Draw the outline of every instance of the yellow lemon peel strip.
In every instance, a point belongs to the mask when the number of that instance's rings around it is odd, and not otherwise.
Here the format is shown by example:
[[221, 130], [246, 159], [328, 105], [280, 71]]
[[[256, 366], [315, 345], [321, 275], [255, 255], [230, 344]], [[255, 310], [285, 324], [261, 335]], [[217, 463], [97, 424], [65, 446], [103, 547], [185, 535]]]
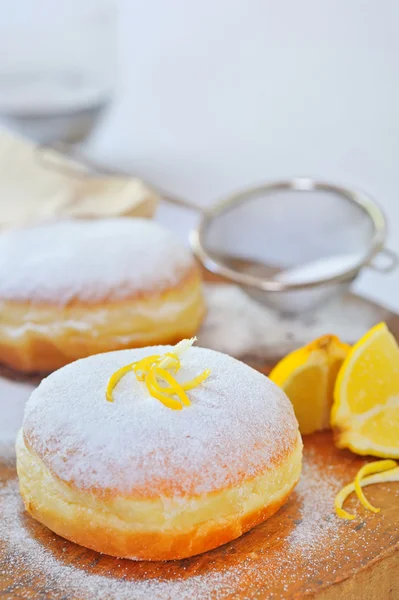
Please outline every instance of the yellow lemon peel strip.
[[[165, 356], [166, 357], [170, 358], [175, 364], [173, 366], [173, 364], [167, 367], [175, 373], [179, 370], [181, 366], [181, 362], [179, 357], [176, 354], [172, 353], [166, 353]], [[161, 369], [163, 367], [159, 365]]]
[[208, 369], [207, 368], [204, 372], [199, 375], [193, 378], [193, 379], [183, 383], [182, 386], [183, 390], [187, 391], [192, 389], [196, 387], [206, 380], [210, 375], [212, 370]]
[[[392, 468], [383, 472], [375, 473], [364, 478], [359, 481], [359, 485], [363, 487], [374, 484], [388, 482], [399, 481], [399, 467], [395, 466], [395, 468]], [[349, 513], [342, 508], [347, 497], [353, 492], [355, 492], [355, 483], [353, 482], [344, 487], [337, 495], [334, 502], [335, 511], [338, 517], [350, 520], [354, 519], [355, 515]], [[397, 464], [393, 461], [394, 465]]]
[[133, 363], [133, 369], [136, 374], [137, 381], [144, 381], [147, 371], [153, 364], [157, 364], [161, 359], [160, 355], [153, 355], [146, 357], [135, 363]]
[[[130, 371], [134, 371], [137, 380], [145, 382], [148, 390], [151, 395], [159, 400], [167, 407], [176, 410], [181, 410], [183, 406], [190, 406], [191, 402], [185, 392], [198, 386], [209, 377], [211, 372], [208, 368], [201, 374], [186, 382], [180, 383], [175, 379], [170, 371], [177, 373], [181, 366], [180, 356], [191, 347], [197, 338], [192, 338], [189, 340], [183, 340], [174, 347], [173, 352], [169, 352], [162, 356], [158, 355], [152, 355], [121, 368], [113, 374], [109, 380], [106, 391], [106, 400], [113, 402], [112, 391], [125, 374]], [[178, 396], [177, 400], [171, 396]], [[166, 385], [161, 385], [161, 381]]]
[[112, 392], [115, 387], [123, 377], [127, 373], [133, 369], [136, 363], [131, 363], [121, 368], [113, 374], [109, 380], [106, 391], [106, 397], [109, 402], [113, 402]]
[[165, 368], [169, 368], [170, 363], [172, 360], [170, 354], [180, 357], [194, 344], [197, 339], [196, 337], [192, 337], [194, 338], [180, 340], [180, 342], [173, 347], [173, 352], [166, 354], [160, 362], [158, 367]]
[[395, 460], [383, 460], [379, 461], [375, 461], [364, 466], [358, 472], [354, 481], [356, 493], [362, 505], [367, 509], [375, 513], [379, 513], [380, 509], [375, 507], [368, 501], [363, 492], [361, 486], [361, 481], [365, 476], [390, 470], [397, 466]]
[[[211, 373], [211, 369], [206, 369], [203, 373], [186, 382], [179, 384], [184, 391], [188, 391], [195, 388], [199, 385], [209, 377]], [[162, 387], [162, 391], [166, 393], [173, 393], [173, 387]]]
[[145, 381], [148, 390], [152, 396], [162, 402], [166, 406], [171, 409], [176, 410], [182, 410], [182, 404], [177, 400], [159, 390], [159, 388], [156, 383], [155, 377], [155, 373], [151, 370], [147, 375]]
[[[153, 371], [155, 376], [154, 379], [160, 391], [164, 393], [172, 394], [176, 395], [185, 406], [189, 406], [191, 403], [184, 391], [182, 387], [167, 370], [157, 367]], [[169, 384], [172, 392], [165, 392], [163, 388], [159, 385], [157, 381], [157, 377], [159, 377]]]
[[[340, 490], [340, 492], [336, 495], [334, 503], [335, 511], [338, 517], [348, 520], [352, 520], [356, 518], [354, 514], [349, 513], [342, 508], [343, 505], [347, 497], [355, 490], [354, 483], [350, 483]], [[362, 483], [365, 481], [364, 479]]]

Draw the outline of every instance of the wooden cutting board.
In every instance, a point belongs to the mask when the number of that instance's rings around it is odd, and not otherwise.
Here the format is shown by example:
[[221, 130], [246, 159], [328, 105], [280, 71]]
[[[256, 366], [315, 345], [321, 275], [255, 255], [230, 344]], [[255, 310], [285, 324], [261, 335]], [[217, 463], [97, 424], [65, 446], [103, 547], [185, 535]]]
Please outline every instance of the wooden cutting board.
[[[354, 521], [342, 521], [335, 516], [333, 508], [334, 497], [341, 487], [352, 479], [365, 460], [346, 451], [336, 450], [330, 432], [305, 436], [304, 467], [300, 482], [284, 507], [269, 520], [238, 539], [215, 550], [190, 559], [166, 563], [143, 563], [120, 560], [93, 552], [60, 538], [36, 522], [24, 512], [18, 493], [15, 468], [12, 460], [0, 460], [0, 599], [106, 600], [175, 600], [236, 598], [289, 599], [312, 598], [319, 600], [399, 600], [399, 484], [383, 484], [367, 488], [367, 494], [372, 503], [382, 508], [379, 514], [366, 513], [353, 496], [348, 502], [348, 509], [357, 512], [358, 518]], [[399, 333], [399, 317], [375, 305], [376, 319], [385, 318], [395, 333]], [[246, 360], [266, 374], [269, 370], [273, 360], [247, 354]]]
[[358, 512], [356, 521], [343, 521], [334, 516], [333, 505], [334, 496], [341, 486], [350, 480], [364, 461], [360, 458], [335, 448], [330, 433], [310, 435], [305, 440], [305, 458], [302, 479], [284, 507], [269, 520], [238, 539], [218, 549], [190, 559], [167, 563], [142, 563], [116, 559], [87, 550], [55, 535], [25, 513], [18, 495], [15, 469], [12, 464], [0, 463], [0, 520], [0, 599], [92, 600], [105, 599], [163, 600], [227, 598], [243, 599], [252, 598], [314, 598], [318, 600], [393, 600], [399, 597], [399, 483], [368, 487], [367, 495], [374, 504], [382, 508], [379, 514], [366, 513], [353, 497], [348, 503], [349, 509]]

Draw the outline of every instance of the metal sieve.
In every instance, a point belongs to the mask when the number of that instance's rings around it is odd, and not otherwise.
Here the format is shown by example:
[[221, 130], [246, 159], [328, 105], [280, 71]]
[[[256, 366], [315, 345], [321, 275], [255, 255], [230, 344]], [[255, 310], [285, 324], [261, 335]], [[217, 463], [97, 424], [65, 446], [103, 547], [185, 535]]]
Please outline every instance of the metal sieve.
[[[384, 247], [386, 235], [386, 221], [380, 208], [365, 194], [350, 188], [310, 178], [293, 178], [250, 188], [221, 200], [203, 213], [198, 226], [191, 234], [190, 239], [194, 253], [208, 270], [238, 284], [252, 297], [284, 313], [302, 313], [347, 290], [364, 266], [383, 272], [391, 271], [397, 264], [397, 255]], [[377, 255], [384, 255], [384, 263], [375, 262]]]

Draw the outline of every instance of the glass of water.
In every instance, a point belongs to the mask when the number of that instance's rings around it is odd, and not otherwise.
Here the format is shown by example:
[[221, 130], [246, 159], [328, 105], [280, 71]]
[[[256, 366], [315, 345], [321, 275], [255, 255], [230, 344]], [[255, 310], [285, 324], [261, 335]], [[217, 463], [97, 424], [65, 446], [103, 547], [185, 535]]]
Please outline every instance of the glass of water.
[[83, 140], [90, 132], [111, 99], [115, 81], [117, 36], [117, 11], [116, 0], [71, 0], [60, 2], [53, 0], [14, 0], [3, 4], [0, 14], [0, 122], [17, 131], [42, 143], [59, 141], [72, 143]]

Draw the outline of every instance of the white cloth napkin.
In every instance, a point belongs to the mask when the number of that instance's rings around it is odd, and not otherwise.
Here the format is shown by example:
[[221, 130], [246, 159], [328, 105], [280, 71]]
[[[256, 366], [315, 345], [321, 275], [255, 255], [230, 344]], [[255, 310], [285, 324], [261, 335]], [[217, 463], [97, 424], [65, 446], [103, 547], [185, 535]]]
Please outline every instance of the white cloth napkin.
[[93, 218], [124, 216], [137, 216], [150, 218], [154, 215], [159, 199], [158, 195], [139, 179], [122, 176], [95, 175], [89, 172], [85, 166], [71, 160], [54, 150], [44, 150], [32, 142], [11, 133], [5, 129], [0, 129], [0, 228], [13, 227], [60, 217]]

